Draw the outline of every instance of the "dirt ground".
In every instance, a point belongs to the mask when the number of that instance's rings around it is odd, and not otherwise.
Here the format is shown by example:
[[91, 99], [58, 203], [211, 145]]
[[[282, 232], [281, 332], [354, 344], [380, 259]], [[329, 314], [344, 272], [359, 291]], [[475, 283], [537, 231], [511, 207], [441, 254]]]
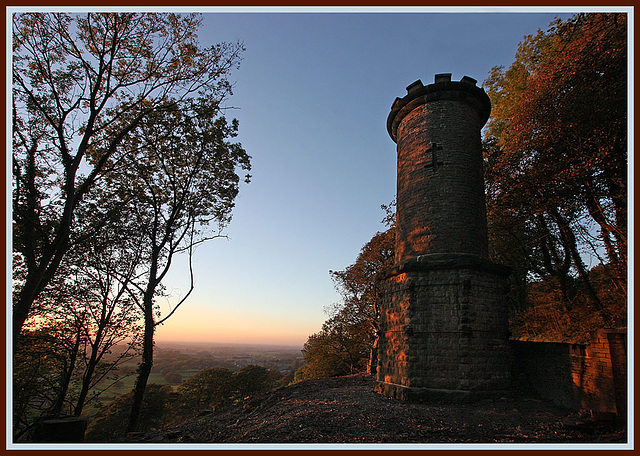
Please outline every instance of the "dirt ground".
[[345, 377], [316, 379], [281, 388], [241, 406], [231, 407], [164, 430], [152, 432], [130, 441], [165, 443], [191, 442], [206, 443], [586, 443], [625, 443], [627, 438], [626, 428], [620, 424], [597, 422], [589, 418], [552, 405], [534, 397], [514, 394], [494, 400], [486, 400], [473, 404], [448, 405], [431, 403], [407, 403], [382, 396], [373, 392], [374, 381], [371, 376], [354, 375]]

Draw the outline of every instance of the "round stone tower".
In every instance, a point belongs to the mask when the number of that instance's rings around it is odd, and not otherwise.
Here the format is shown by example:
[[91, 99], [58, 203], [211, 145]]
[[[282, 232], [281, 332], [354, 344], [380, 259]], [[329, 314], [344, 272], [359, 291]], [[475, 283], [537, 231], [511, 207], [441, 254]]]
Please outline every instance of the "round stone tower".
[[481, 142], [480, 131], [490, 114], [490, 100], [484, 91], [475, 85], [476, 80], [466, 77], [459, 82], [452, 82], [450, 74], [436, 76], [435, 84], [424, 86], [419, 80], [409, 86], [407, 97], [395, 99], [387, 124], [389, 133], [397, 145], [398, 158], [397, 189], [396, 261], [400, 262], [419, 255], [431, 253], [466, 253], [487, 257], [488, 253]]
[[380, 299], [382, 311], [376, 391], [402, 399], [429, 398], [460, 400], [491, 395], [508, 387], [510, 379], [510, 354], [508, 342], [507, 295], [508, 269], [489, 261], [481, 140], [481, 130], [490, 115], [490, 100], [474, 79], [464, 76], [461, 81], [451, 81], [451, 74], [438, 74], [433, 84], [425, 86], [418, 80], [407, 87], [407, 95], [394, 101], [387, 123], [388, 132], [397, 145], [398, 156], [396, 242], [395, 267], [383, 274]]

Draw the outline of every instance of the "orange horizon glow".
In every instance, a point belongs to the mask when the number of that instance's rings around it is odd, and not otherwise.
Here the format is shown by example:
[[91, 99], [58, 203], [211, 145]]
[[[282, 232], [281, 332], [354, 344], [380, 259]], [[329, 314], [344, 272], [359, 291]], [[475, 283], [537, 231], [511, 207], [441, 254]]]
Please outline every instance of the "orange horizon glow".
[[[310, 335], [319, 331], [322, 323], [298, 317], [291, 315], [256, 313], [245, 314], [227, 309], [216, 309], [195, 304], [179, 310], [164, 323], [156, 328], [154, 338], [155, 342], [166, 343], [240, 344], [302, 347]], [[25, 327], [36, 329], [49, 326], [50, 321], [40, 316], [35, 316], [26, 321]]]
[[308, 336], [302, 337], [293, 336], [289, 337], [284, 337], [267, 334], [225, 333], [227, 334], [217, 333], [203, 334], [205, 333], [187, 334], [173, 331], [165, 332], [158, 330], [155, 337], [155, 342], [167, 344], [176, 343], [218, 344], [259, 345], [268, 345], [302, 347], [306, 341]]
[[294, 316], [278, 314], [259, 313], [243, 314], [237, 313], [230, 309], [212, 309], [208, 307], [195, 305], [185, 309], [181, 309], [163, 324], [156, 329], [155, 340], [159, 342], [223, 343], [230, 344], [256, 344], [297, 346], [302, 347], [310, 335], [320, 330], [322, 324], [311, 321], [298, 321]]

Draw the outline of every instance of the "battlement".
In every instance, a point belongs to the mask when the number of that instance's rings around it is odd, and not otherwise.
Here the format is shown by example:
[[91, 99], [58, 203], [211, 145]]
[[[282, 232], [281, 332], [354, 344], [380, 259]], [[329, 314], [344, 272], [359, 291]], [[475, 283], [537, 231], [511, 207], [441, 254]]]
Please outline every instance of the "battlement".
[[442, 100], [456, 100], [468, 103], [476, 108], [481, 124], [485, 124], [489, 117], [491, 109], [491, 104], [488, 96], [482, 88], [477, 86], [477, 80], [466, 75], [459, 81], [451, 81], [451, 73], [435, 74], [434, 83], [425, 86], [420, 79], [406, 87], [407, 95], [402, 98], [395, 98], [387, 122], [387, 130], [392, 139], [396, 142], [398, 125], [407, 114], [417, 107], [430, 102]]
[[[435, 75], [434, 80], [435, 84], [451, 82], [452, 73], [441, 73]], [[419, 89], [424, 87], [423, 82], [419, 79], [405, 88], [409, 94]], [[464, 76], [460, 82], [468, 84], [475, 86], [478, 81], [468, 76]]]

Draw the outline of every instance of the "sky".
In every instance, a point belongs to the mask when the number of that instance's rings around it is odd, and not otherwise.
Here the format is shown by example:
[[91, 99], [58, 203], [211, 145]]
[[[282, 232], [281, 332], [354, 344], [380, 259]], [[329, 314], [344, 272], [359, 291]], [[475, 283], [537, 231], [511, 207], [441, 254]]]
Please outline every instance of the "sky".
[[[523, 37], [546, 29], [556, 16], [569, 17], [572, 11], [551, 9], [512, 13], [508, 9], [445, 13], [422, 8], [408, 12], [328, 12], [284, 12], [272, 8], [263, 12], [205, 12], [199, 37], [202, 45], [241, 41], [246, 48], [240, 68], [232, 73], [233, 95], [226, 100], [227, 116], [239, 119], [239, 141], [252, 158], [252, 182], [241, 186], [231, 222], [225, 232], [229, 239], [216, 239], [198, 247], [194, 260], [196, 286], [186, 303], [157, 331], [157, 340], [303, 345], [308, 336], [319, 331], [328, 316], [324, 310], [340, 300], [328, 270], [341, 270], [354, 262], [362, 246], [378, 231], [384, 231], [382, 205], [394, 200], [396, 181], [396, 149], [386, 130], [386, 119], [395, 98], [406, 95], [405, 87], [418, 79], [429, 85], [437, 73], [451, 73], [454, 81], [468, 75], [482, 83], [495, 65], [509, 66]], [[165, 283], [173, 298], [161, 304], [166, 312], [188, 285], [184, 257], [174, 265]]]

